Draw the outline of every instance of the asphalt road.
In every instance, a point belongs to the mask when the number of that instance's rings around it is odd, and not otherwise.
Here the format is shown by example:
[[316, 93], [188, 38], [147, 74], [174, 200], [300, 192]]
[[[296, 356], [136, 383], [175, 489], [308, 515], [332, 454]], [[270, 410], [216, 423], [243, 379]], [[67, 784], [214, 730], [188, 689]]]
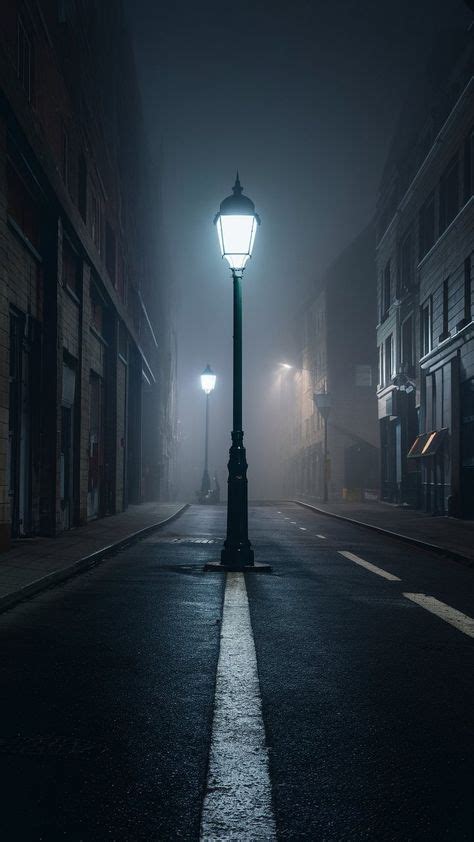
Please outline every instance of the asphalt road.
[[[270, 769], [273, 808], [279, 841], [316, 840], [320, 842], [408, 840], [473, 840], [473, 638], [403, 594], [425, 594], [473, 618], [473, 571], [445, 559], [289, 504], [251, 509], [250, 534], [258, 560], [273, 564], [273, 574], [246, 576]], [[0, 840], [198, 840], [208, 764], [225, 576], [201, 571], [205, 561], [218, 558], [225, 527], [225, 508], [193, 506], [174, 523], [87, 573], [0, 615], [0, 773], [1, 777]], [[369, 567], [340, 554], [349, 551]]]

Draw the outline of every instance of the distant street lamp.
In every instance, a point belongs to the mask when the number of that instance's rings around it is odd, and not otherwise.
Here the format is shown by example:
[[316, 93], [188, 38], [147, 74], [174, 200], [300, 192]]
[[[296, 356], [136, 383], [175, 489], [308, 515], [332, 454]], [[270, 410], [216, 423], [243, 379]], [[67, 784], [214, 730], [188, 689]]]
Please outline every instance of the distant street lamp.
[[217, 229], [222, 256], [228, 261], [232, 273], [233, 283], [233, 417], [232, 444], [229, 452], [228, 475], [227, 532], [222, 552], [220, 564], [206, 564], [207, 569], [233, 570], [256, 569], [270, 569], [269, 565], [255, 565], [254, 560], [254, 553], [248, 537], [248, 501], [246, 452], [243, 443], [242, 416], [242, 276], [247, 261], [251, 256], [257, 228], [260, 223], [254, 204], [248, 197], [244, 196], [237, 172], [232, 195], [224, 199], [214, 220]]
[[216, 376], [212, 371], [208, 364], [201, 375], [201, 386], [206, 396], [205, 434], [205, 445], [204, 468], [201, 486], [201, 500], [205, 499], [211, 489], [211, 484], [208, 469], [208, 447], [209, 425], [209, 399], [210, 393], [214, 390], [216, 382]]
[[323, 502], [328, 502], [328, 478], [329, 470], [328, 457], [327, 422], [331, 407], [331, 396], [326, 392], [319, 393], [314, 393], [313, 398], [317, 408], [324, 420], [324, 462], [323, 485]]

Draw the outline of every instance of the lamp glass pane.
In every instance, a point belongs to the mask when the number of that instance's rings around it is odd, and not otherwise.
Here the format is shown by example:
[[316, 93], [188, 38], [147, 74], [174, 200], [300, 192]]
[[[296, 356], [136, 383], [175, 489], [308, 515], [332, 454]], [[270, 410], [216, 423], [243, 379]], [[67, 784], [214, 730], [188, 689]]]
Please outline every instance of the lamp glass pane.
[[216, 379], [216, 375], [211, 373], [205, 373], [201, 375], [201, 384], [203, 391], [207, 394], [213, 391], [215, 387]]
[[254, 215], [221, 215], [218, 220], [217, 226], [221, 245], [221, 250], [223, 255], [228, 261], [231, 268], [236, 269], [242, 269], [250, 256], [255, 236], [256, 222]]

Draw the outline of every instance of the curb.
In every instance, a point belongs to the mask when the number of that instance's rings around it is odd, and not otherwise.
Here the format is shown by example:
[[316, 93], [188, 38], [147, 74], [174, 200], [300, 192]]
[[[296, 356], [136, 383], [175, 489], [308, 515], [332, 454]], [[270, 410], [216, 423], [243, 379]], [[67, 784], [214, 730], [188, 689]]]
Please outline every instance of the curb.
[[106, 546], [82, 558], [61, 570], [54, 571], [0, 598], [0, 614], [18, 603], [31, 597], [42, 591], [52, 587], [91, 568], [107, 557], [112, 555], [124, 548], [137, 542], [149, 534], [175, 520], [188, 508], [190, 504], [184, 504], [178, 511], [163, 520], [131, 533], [121, 540]]
[[424, 541], [416, 538], [392, 531], [376, 525], [357, 520], [352, 518], [322, 509], [318, 507], [299, 500], [291, 500], [287, 502], [295, 503], [321, 514], [353, 524], [388, 536], [397, 540], [417, 546], [419, 548], [441, 555], [446, 556], [459, 563], [471, 568], [474, 568], [474, 560], [470, 557], [464, 555], [454, 550]]

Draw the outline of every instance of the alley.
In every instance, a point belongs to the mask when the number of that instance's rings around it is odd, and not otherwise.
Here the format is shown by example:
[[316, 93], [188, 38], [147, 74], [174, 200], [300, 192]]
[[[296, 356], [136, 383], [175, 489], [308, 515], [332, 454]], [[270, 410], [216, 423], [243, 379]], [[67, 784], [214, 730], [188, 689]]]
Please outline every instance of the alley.
[[[246, 582], [268, 756], [272, 819], [279, 840], [471, 840], [473, 835], [472, 796], [473, 622], [472, 569], [291, 504], [251, 506], [249, 531], [257, 560], [272, 564], [273, 573], [246, 575]], [[225, 530], [225, 507], [193, 506], [172, 523], [95, 568], [1, 615], [0, 759], [3, 790], [0, 836], [9, 840], [199, 840], [208, 771], [225, 582], [224, 575], [203, 572], [204, 562], [218, 558]], [[219, 838], [264, 839], [256, 830], [232, 837], [223, 830]]]

